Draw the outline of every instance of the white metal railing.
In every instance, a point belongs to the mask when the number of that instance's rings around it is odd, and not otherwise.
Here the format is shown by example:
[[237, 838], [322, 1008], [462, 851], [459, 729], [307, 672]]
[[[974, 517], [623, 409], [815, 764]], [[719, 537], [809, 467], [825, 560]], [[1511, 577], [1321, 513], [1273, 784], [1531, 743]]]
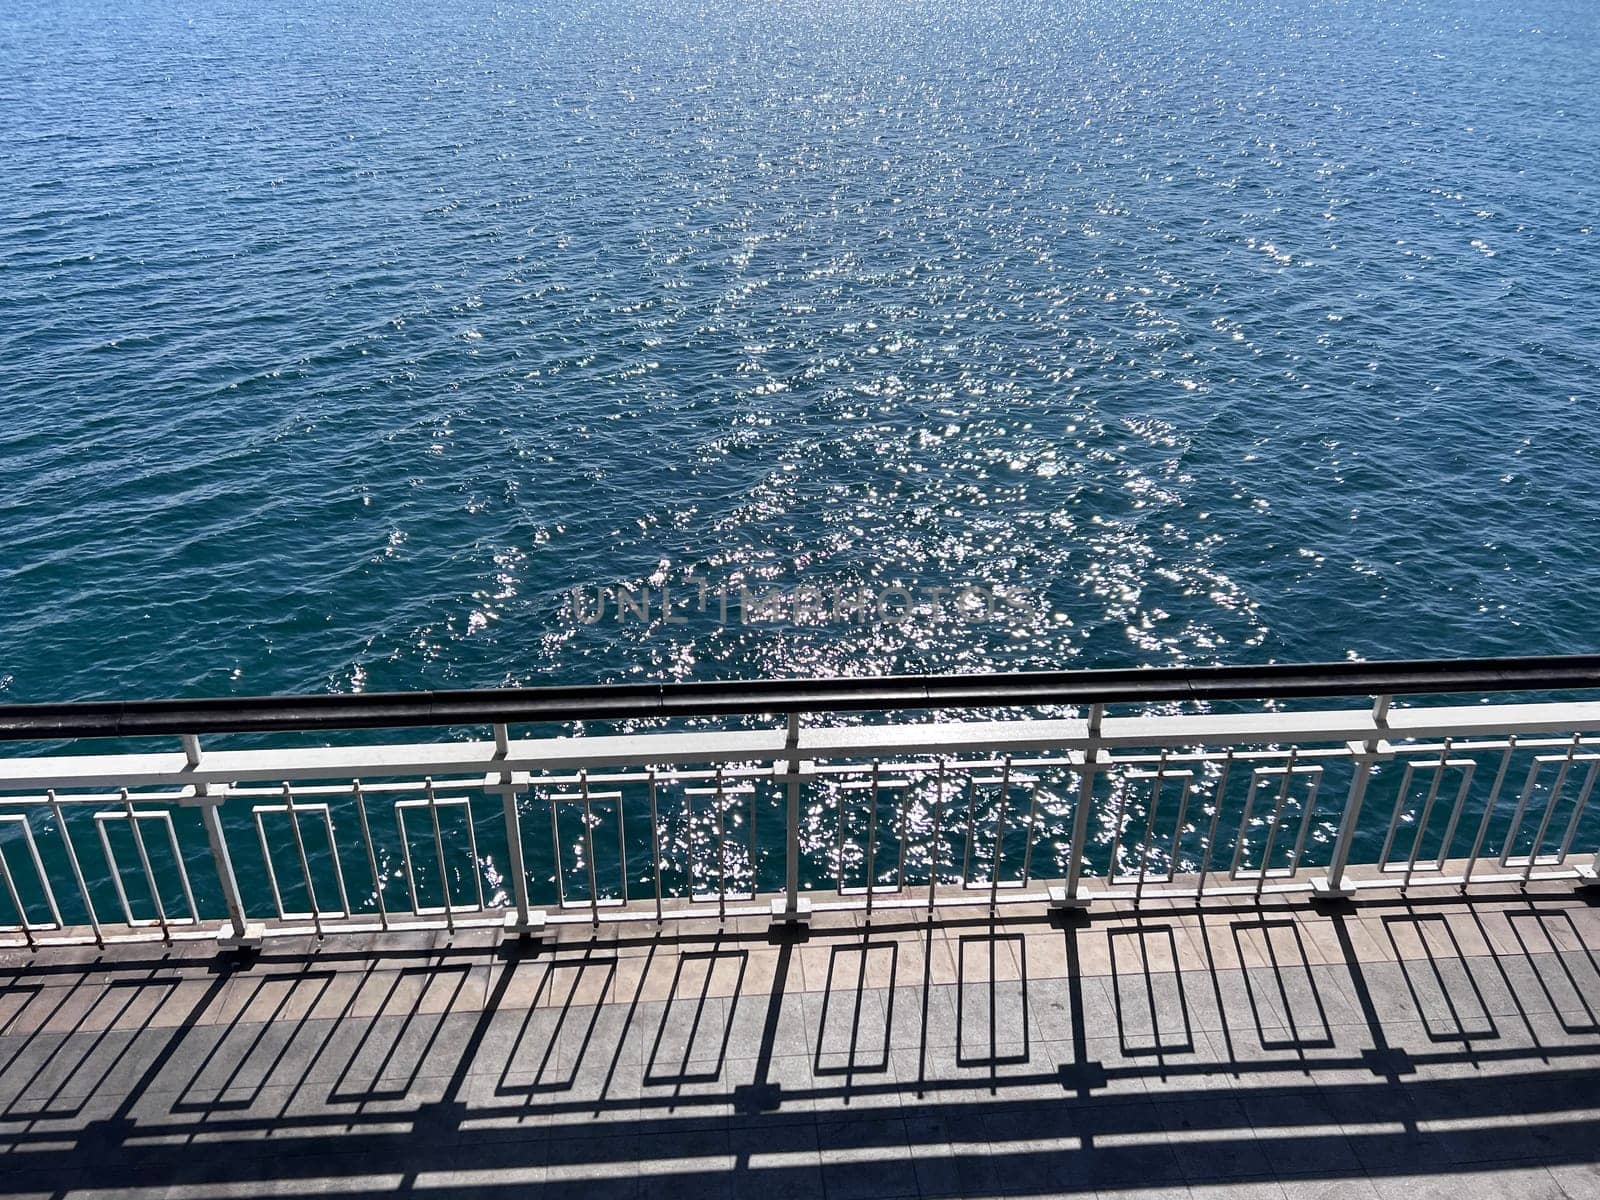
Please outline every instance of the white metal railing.
[[1344, 896], [1363, 890], [1593, 879], [1600, 821], [1589, 809], [1600, 766], [1600, 702], [1550, 699], [1497, 703], [1395, 705], [1387, 694], [1284, 711], [1269, 692], [1226, 713], [1178, 700], [1124, 701], [1114, 689], [1072, 715], [1019, 719], [903, 719], [863, 724], [795, 711], [770, 724], [722, 720], [717, 728], [515, 738], [509, 722], [494, 721], [489, 740], [398, 741], [305, 748], [205, 748], [198, 733], [180, 735], [179, 749], [0, 756], [0, 931], [27, 942], [212, 937], [241, 946], [271, 935], [494, 925], [529, 933], [551, 922], [652, 921], [759, 914], [797, 923], [814, 909], [937, 909], [948, 904], [1081, 906], [1099, 900], [1309, 893]]

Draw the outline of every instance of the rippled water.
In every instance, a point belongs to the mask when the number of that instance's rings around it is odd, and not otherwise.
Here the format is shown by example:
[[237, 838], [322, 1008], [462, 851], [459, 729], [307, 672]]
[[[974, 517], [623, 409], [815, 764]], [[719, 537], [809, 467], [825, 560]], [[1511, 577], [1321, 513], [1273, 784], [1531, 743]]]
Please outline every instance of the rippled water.
[[[668, 678], [1590, 650], [1600, 551], [1594, 281], [1600, 277], [1600, 16], [1589, 1], [917, 3], [277, 4], [78, 2], [0, 12], [0, 701]], [[715, 589], [999, 586], [1028, 599], [1026, 621], [982, 624], [946, 608], [902, 622], [723, 623], [715, 602], [676, 624], [578, 620], [568, 592], [612, 583], [689, 591], [698, 578]]]
[[[687, 677], [1590, 650], [1600, 526], [1596, 432], [1600, 19], [1587, 0], [1516, 3], [1007, 3], [187, 4], [15, 5], [0, 17], [0, 400], [0, 697], [10, 700]], [[925, 614], [905, 624], [721, 625], [712, 608], [680, 625], [575, 621], [566, 594], [574, 585], [682, 583], [695, 575], [717, 586], [996, 585], [1028, 590], [1039, 606], [1020, 628]]]

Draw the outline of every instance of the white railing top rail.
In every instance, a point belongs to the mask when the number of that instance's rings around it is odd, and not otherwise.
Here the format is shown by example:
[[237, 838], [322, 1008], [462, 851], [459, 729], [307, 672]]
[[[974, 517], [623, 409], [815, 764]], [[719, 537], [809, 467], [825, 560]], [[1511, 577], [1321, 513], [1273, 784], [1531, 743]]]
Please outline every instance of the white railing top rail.
[[234, 750], [208, 749], [198, 756], [169, 752], [0, 758], [0, 792], [129, 787], [222, 785], [347, 777], [444, 776], [510, 772], [522, 774], [653, 765], [750, 763], [870, 757], [1002, 755], [1130, 748], [1236, 747], [1269, 744], [1340, 744], [1383, 740], [1569, 733], [1600, 730], [1600, 701], [1393, 708], [1379, 718], [1370, 707], [1233, 714], [1206, 713], [1104, 717], [1095, 736], [1084, 719], [1045, 719], [1030, 721], [940, 721], [803, 727], [792, 741], [783, 728], [508, 739], [503, 750], [495, 741], [405, 742], [372, 745]]

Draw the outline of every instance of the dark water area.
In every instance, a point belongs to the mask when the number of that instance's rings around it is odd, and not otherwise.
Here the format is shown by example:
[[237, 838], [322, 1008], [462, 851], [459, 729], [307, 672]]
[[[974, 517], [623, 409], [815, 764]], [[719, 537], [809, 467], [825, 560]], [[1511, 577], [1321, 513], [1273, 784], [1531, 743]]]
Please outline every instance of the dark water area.
[[[1600, 552], [1594, 279], [1600, 278], [1600, 12], [1583, 1], [1121, 3], [201, 4], [77, 2], [0, 12], [0, 702], [862, 673], [1592, 651]], [[826, 599], [904, 590], [909, 619], [849, 620], [826, 608], [768, 624], [681, 601], [673, 619], [583, 621], [571, 591], [617, 585], [683, 597], [808, 588]], [[1003, 622], [927, 598], [936, 588], [1010, 593], [1020, 604]]]

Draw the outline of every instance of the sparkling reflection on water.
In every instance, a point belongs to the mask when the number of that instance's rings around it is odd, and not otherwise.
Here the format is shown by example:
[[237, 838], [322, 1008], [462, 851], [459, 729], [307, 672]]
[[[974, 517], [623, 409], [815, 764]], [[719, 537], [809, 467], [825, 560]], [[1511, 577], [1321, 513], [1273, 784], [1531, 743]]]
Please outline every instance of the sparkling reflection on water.
[[[1589, 648], [1600, 495], [1582, 474], [1600, 455], [1593, 413], [1600, 327], [1591, 304], [1600, 167], [1599, 17], [1577, 0], [1495, 8], [1361, 2], [697, 4], [222, 5], [200, 13], [142, 2], [20, 9], [1, 26], [0, 132], [10, 150], [0, 209], [0, 496], [0, 700], [391, 689], [618, 680], [1560, 651]], [[581, 584], [688, 589], [698, 578], [729, 587], [1013, 586], [1038, 599], [1030, 621], [990, 625], [925, 611], [904, 622], [744, 625], [693, 612], [683, 624], [573, 620], [567, 593]], [[824, 802], [806, 827], [822, 875], [832, 823]]]

